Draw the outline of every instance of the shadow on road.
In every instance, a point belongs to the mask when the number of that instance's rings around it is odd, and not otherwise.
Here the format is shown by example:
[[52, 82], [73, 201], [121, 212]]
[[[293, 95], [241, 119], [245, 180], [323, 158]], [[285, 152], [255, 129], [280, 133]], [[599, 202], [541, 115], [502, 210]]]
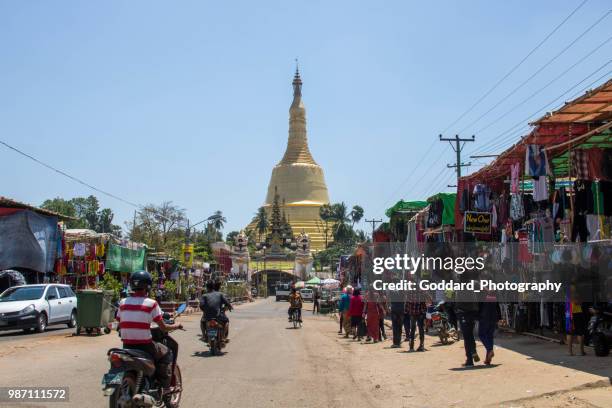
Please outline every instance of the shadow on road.
[[[567, 346], [554, 343], [528, 336], [497, 331], [495, 339], [495, 344], [502, 347], [524, 355], [527, 359], [541, 361], [553, 365], [561, 366], [585, 372], [596, 375], [612, 378], [612, 359], [609, 357], [596, 357], [591, 348], [587, 348], [587, 356], [569, 356]], [[578, 352], [578, 347], [575, 343], [573, 351]]]
[[210, 351], [199, 351], [195, 352], [190, 356], [193, 357], [199, 357], [204, 358], [219, 357], [224, 355], [228, 352], [224, 351], [221, 351], [219, 355], [213, 355]]
[[502, 365], [500, 364], [491, 364], [489, 365], [476, 365], [468, 367], [462, 367], [450, 368], [449, 371], [466, 371], [482, 369], [487, 369], [494, 368]]

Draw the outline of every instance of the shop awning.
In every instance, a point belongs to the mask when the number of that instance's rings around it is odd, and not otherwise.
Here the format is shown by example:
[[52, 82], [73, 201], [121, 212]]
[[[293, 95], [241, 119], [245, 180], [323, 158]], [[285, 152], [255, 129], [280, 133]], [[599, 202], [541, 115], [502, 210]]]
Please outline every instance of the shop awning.
[[441, 200], [443, 203], [442, 225], [455, 225], [455, 213], [456, 193], [439, 193], [432, 196], [427, 199], [428, 204], [438, 200]]
[[[599, 146], [608, 146], [610, 139], [604, 132], [612, 127], [612, 78], [595, 89], [576, 99], [567, 103], [561, 108], [544, 116], [531, 124], [536, 126], [530, 133], [524, 136], [515, 144], [504, 151], [493, 161], [476, 172], [466, 176], [460, 180], [470, 182], [489, 182], [494, 179], [508, 176], [510, 172], [510, 165], [517, 163], [524, 164], [526, 146], [530, 144], [545, 145], [549, 159], [554, 159], [567, 153], [569, 149], [576, 148], [584, 143], [599, 144]], [[561, 166], [554, 174], [567, 175], [567, 168], [563, 169], [561, 158], [556, 162]]]
[[412, 213], [420, 211], [428, 205], [428, 203], [424, 201], [409, 201], [399, 200], [395, 205], [386, 210], [385, 214], [390, 217], [397, 213]]

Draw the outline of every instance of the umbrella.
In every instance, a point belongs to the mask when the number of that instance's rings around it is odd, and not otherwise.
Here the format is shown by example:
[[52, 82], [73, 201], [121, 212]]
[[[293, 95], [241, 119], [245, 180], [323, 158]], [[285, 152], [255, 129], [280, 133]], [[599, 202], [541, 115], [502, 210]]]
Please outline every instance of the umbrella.
[[296, 289], [300, 289], [305, 287], [305, 282], [303, 281], [300, 281], [296, 282], [294, 286]]
[[340, 281], [339, 281], [335, 279], [326, 279], [321, 282], [324, 287], [331, 289], [336, 288], [340, 286]]
[[316, 276], [306, 282], [306, 285], [319, 285], [321, 282], [321, 280], [317, 277]]

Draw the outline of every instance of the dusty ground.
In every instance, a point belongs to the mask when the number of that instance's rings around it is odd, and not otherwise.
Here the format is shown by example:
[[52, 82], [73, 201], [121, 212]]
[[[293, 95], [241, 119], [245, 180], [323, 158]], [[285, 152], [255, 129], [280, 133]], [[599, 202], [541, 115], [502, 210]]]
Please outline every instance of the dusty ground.
[[[528, 407], [611, 407], [612, 396], [608, 378], [612, 375], [612, 358], [568, 357], [561, 346], [522, 336], [500, 335], [493, 366], [462, 370], [462, 345], [439, 346], [434, 337], [426, 337], [426, 353], [409, 353], [403, 349], [390, 349], [390, 341], [377, 344], [363, 344], [337, 336], [337, 323], [326, 316], [314, 316], [308, 311], [304, 312], [304, 327], [297, 330], [290, 328], [286, 318], [287, 302], [277, 303], [270, 299], [239, 306], [231, 315], [231, 341], [224, 356], [210, 358], [206, 345], [198, 341], [199, 315], [186, 316], [182, 320], [188, 330], [175, 335], [180, 344], [179, 361], [183, 372], [184, 388], [182, 407], [421, 407], [479, 407], [483, 406]], [[107, 367], [105, 351], [120, 344], [116, 334], [97, 337], [73, 337], [63, 332], [43, 337], [29, 338], [22, 336], [3, 342], [0, 351], [0, 385], [70, 386], [70, 404], [46, 404], [51, 407], [103, 407], [107, 404], [100, 391], [100, 380]], [[14, 407], [41, 406], [45, 404], [19, 404]]]

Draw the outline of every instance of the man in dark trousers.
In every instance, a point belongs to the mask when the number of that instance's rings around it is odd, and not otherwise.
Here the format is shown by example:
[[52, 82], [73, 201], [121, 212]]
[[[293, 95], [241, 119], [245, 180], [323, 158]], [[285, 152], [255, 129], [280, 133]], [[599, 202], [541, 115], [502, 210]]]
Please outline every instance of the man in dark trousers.
[[[401, 344], [402, 329], [402, 325], [406, 326], [404, 319], [405, 319], [405, 302], [393, 301], [391, 303], [391, 317], [392, 323], [393, 341], [392, 348], [399, 348]], [[407, 336], [409, 331], [405, 329]], [[408, 323], [408, 327], [409, 329], [409, 321]]]

